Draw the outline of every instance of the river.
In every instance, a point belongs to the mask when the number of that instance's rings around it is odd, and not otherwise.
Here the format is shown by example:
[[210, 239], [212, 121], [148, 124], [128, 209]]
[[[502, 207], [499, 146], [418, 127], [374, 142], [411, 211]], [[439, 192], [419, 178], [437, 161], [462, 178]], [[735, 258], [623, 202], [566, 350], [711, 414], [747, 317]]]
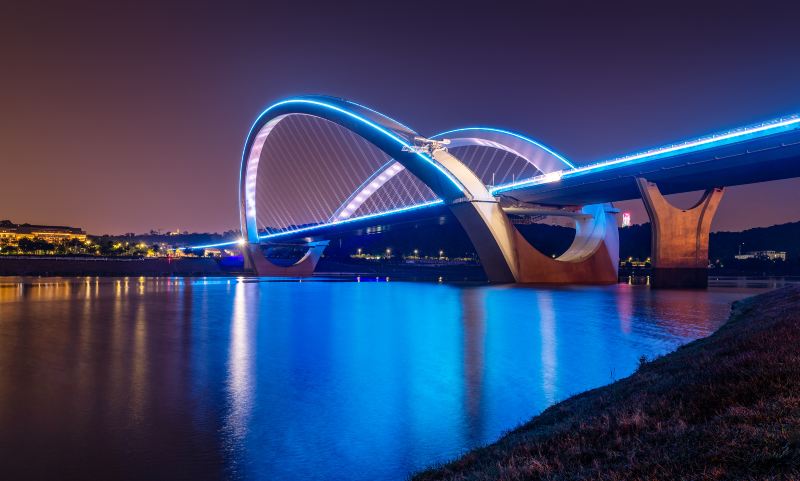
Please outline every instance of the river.
[[0, 278], [0, 470], [8, 479], [45, 478], [112, 479], [394, 480], [492, 441], [550, 405], [573, 394], [617, 380], [635, 371], [640, 356], [654, 357], [714, 331], [728, 316], [731, 302], [755, 292], [751, 289], [713, 288], [707, 291], [657, 291], [635, 285], [553, 288], [398, 282], [387, 279], [275, 281], [241, 278]]

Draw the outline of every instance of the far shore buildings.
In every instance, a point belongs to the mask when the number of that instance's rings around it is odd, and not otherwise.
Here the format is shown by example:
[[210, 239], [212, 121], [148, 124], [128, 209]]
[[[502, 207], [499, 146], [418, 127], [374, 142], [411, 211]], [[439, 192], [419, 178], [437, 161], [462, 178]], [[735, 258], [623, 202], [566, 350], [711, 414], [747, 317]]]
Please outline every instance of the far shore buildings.
[[765, 250], [761, 251], [752, 251], [745, 254], [741, 254], [735, 255], [736, 260], [759, 259], [771, 260], [773, 261], [777, 260], [786, 261], [786, 257], [787, 253], [784, 251]]
[[25, 238], [32, 239], [36, 238], [51, 242], [59, 242], [67, 240], [76, 239], [80, 241], [87, 241], [87, 236], [86, 232], [79, 228], [64, 226], [54, 226], [23, 224], [15, 224], [8, 220], [0, 220], [0, 240], [6, 240], [12, 243], [16, 243]]

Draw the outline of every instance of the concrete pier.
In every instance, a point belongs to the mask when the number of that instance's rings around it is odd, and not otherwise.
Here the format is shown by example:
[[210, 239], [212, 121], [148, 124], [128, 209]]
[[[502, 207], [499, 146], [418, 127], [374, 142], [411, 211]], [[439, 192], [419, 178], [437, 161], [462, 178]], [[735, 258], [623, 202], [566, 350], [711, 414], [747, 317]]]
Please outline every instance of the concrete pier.
[[322, 255], [324, 250], [328, 246], [328, 241], [321, 241], [307, 243], [308, 248], [307, 252], [298, 261], [291, 265], [285, 266], [280, 266], [273, 263], [264, 256], [261, 246], [250, 244], [243, 250], [244, 255], [245, 269], [250, 271], [259, 276], [274, 277], [311, 277]]
[[637, 177], [636, 181], [652, 225], [651, 254], [653, 273], [651, 284], [654, 288], [706, 288], [708, 284], [707, 276], [708, 268], [708, 247], [711, 224], [724, 192], [723, 188], [709, 188], [695, 206], [685, 210], [672, 206], [661, 193], [656, 184]]

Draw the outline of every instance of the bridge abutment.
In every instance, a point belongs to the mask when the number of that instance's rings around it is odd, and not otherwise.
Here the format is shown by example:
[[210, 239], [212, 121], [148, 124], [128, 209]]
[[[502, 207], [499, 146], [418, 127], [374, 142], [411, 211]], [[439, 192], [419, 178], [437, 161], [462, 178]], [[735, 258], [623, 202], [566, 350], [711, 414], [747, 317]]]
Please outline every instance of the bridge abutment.
[[264, 254], [260, 245], [254, 244], [249, 244], [243, 249], [244, 263], [245, 270], [252, 271], [255, 275], [265, 277], [311, 277], [329, 241], [319, 241], [307, 243], [308, 250], [298, 261], [290, 265], [284, 266], [277, 265], [269, 260]]
[[637, 178], [636, 181], [651, 222], [651, 258], [653, 269], [651, 284], [653, 288], [706, 288], [708, 284], [708, 247], [711, 224], [724, 192], [723, 188], [708, 189], [696, 205], [688, 209], [680, 209], [671, 205], [661, 193], [657, 185], [642, 178]]

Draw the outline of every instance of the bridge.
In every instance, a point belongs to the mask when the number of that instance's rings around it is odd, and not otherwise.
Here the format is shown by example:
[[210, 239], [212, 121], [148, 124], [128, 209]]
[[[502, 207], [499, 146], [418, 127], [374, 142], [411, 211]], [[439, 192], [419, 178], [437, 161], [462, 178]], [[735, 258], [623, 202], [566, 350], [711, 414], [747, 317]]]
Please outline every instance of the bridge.
[[[239, 199], [242, 246], [246, 268], [261, 276], [311, 276], [331, 236], [356, 231], [377, 224], [392, 224], [448, 212], [462, 225], [476, 251], [489, 281], [555, 284], [600, 284], [617, 282], [618, 255], [617, 212], [612, 202], [642, 197], [652, 223], [653, 286], [660, 287], [703, 287], [707, 284], [708, 240], [711, 223], [726, 187], [800, 176], [800, 116], [794, 115], [591, 164], [578, 166], [547, 146], [525, 135], [497, 128], [475, 127], [456, 129], [425, 137], [407, 126], [365, 106], [333, 97], [312, 96], [287, 99], [274, 104], [259, 115], [247, 136], [241, 161]], [[575, 221], [576, 237], [566, 252], [554, 259], [539, 252], [516, 230], [511, 217], [565, 217]], [[700, 190], [706, 191], [698, 203], [688, 210], [671, 206], [663, 195]], [[287, 263], [268, 258], [264, 251], [285, 245], [300, 246], [305, 254]]]

